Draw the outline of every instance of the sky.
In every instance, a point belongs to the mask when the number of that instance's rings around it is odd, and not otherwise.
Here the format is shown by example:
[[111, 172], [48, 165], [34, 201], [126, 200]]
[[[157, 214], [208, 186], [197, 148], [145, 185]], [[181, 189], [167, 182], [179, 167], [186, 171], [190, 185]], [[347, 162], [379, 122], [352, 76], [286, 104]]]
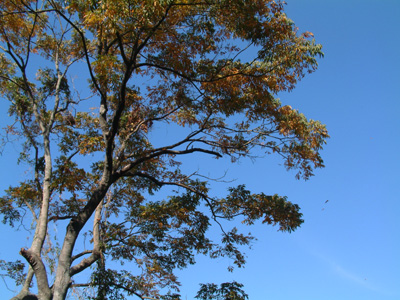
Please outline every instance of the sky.
[[[298, 109], [309, 118], [316, 119], [327, 125], [331, 137], [322, 153], [327, 168], [316, 171], [316, 175], [308, 181], [296, 180], [293, 172], [287, 172], [278, 159], [268, 156], [255, 161], [241, 160], [238, 164], [220, 163], [208, 159], [192, 161], [190, 167], [207, 169], [214, 178], [225, 173], [238, 184], [244, 183], [252, 191], [258, 193], [286, 195], [289, 200], [300, 205], [306, 222], [292, 234], [279, 232], [274, 227], [258, 224], [249, 229], [258, 239], [247, 252], [246, 268], [236, 269], [232, 274], [226, 270], [230, 263], [228, 257], [211, 260], [205, 257], [199, 257], [196, 265], [178, 272], [182, 284], [181, 293], [184, 299], [193, 299], [201, 283], [213, 282], [217, 284], [234, 280], [243, 283], [250, 300], [285, 300], [289, 299], [304, 300], [336, 299], [347, 300], [400, 300], [400, 177], [398, 173], [400, 166], [399, 152], [400, 144], [400, 33], [400, 0], [287, 0], [286, 13], [302, 31], [312, 31], [318, 43], [322, 44], [325, 57], [319, 61], [319, 69], [314, 73], [305, 77], [292, 92], [279, 95], [282, 102]], [[23, 171], [13, 168], [14, 161], [10, 160], [15, 150], [12, 145], [5, 148], [0, 159], [0, 188], [3, 190], [23, 175]], [[18, 234], [11, 233], [6, 226], [1, 226], [0, 259], [19, 257], [15, 254], [25, 245]], [[8, 298], [14, 294], [5, 288], [4, 282], [0, 281], [0, 288]], [[216, 192], [224, 192], [223, 187], [217, 187]], [[5, 109], [2, 103], [2, 114]]]

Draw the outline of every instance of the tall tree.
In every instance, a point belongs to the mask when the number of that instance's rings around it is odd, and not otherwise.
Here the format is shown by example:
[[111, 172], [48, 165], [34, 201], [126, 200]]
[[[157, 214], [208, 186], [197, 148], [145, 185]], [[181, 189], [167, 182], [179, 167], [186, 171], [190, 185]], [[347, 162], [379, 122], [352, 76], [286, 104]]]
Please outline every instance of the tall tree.
[[[141, 299], [150, 298], [179, 299], [178, 294], [161, 296], [164, 287], [171, 291], [179, 285], [174, 270], [194, 263], [197, 253], [212, 257], [229, 256], [240, 268], [245, 262], [241, 245], [248, 245], [252, 237], [226, 224], [236, 218], [249, 225], [260, 219], [264, 223], [278, 225], [280, 230], [289, 232], [300, 226], [303, 221], [297, 205], [278, 195], [253, 194], [242, 185], [231, 187], [225, 197], [213, 195], [208, 179], [198, 172], [185, 174], [181, 166], [181, 157], [207, 155], [217, 158], [228, 156], [234, 161], [251, 155], [255, 147], [281, 156], [287, 169], [296, 169], [298, 178], [308, 179], [316, 168], [323, 167], [320, 151], [328, 135], [324, 125], [306, 117], [289, 106], [282, 106], [276, 96], [279, 92], [292, 90], [305, 73], [315, 71], [321, 48], [308, 32], [299, 34], [293, 22], [285, 15], [283, 2], [268, 0], [101, 0], [2, 0], [0, 4], [0, 94], [10, 102], [9, 113], [15, 121], [6, 128], [6, 134], [18, 136], [23, 143], [20, 158], [32, 171], [32, 177], [10, 187], [0, 199], [0, 209], [5, 221], [12, 226], [20, 222], [33, 223], [34, 232], [31, 247], [20, 251], [25, 263], [0, 261], [0, 266], [21, 285], [20, 293], [13, 299], [65, 299], [71, 289], [89, 286], [96, 292], [92, 299], [123, 299], [124, 295], [135, 295]], [[236, 283], [223, 285], [220, 290], [210, 291], [204, 285], [197, 297], [225, 296], [232, 292], [241, 299], [247, 296]], [[63, 242], [59, 248], [51, 246], [54, 235], [47, 225], [52, 222], [66, 227], [65, 235], [56, 237]], [[161, 126], [169, 126], [178, 132], [173, 137], [163, 138], [153, 133]], [[176, 187], [163, 201], [150, 196], [166, 186]], [[220, 228], [223, 238], [219, 241], [211, 240], [207, 232], [212, 224]], [[114, 269], [110, 260], [128, 262], [129, 270]], [[78, 236], [90, 236], [91, 248], [79, 246]], [[91, 277], [80, 283], [75, 275], [91, 269]], [[36, 296], [30, 289], [36, 282]]]

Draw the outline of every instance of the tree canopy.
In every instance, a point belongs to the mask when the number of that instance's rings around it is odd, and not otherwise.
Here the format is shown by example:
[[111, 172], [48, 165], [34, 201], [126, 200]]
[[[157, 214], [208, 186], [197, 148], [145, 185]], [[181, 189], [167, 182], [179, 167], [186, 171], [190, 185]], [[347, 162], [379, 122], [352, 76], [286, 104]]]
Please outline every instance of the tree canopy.
[[[321, 49], [310, 32], [300, 33], [284, 11], [284, 2], [268, 0], [252, 1], [242, 0], [3, 0], [0, 4], [0, 90], [2, 101], [9, 100], [9, 115], [14, 119], [4, 130], [4, 134], [17, 136], [22, 146], [19, 161], [30, 170], [30, 176], [8, 188], [0, 199], [0, 211], [7, 224], [34, 224], [31, 248], [22, 248], [20, 253], [24, 261], [0, 261], [0, 268], [20, 285], [20, 292], [14, 299], [65, 299], [70, 290], [92, 287], [94, 299], [122, 299], [127, 295], [134, 295], [141, 299], [179, 299], [179, 282], [173, 271], [194, 263], [197, 254], [204, 254], [213, 258], [227, 256], [239, 267], [246, 263], [241, 246], [250, 244], [253, 236], [242, 233], [236, 222], [226, 230], [227, 221], [239, 220], [248, 226], [257, 221], [278, 226], [280, 231], [292, 232], [304, 222], [298, 206], [283, 196], [251, 193], [244, 185], [231, 186], [225, 196], [213, 194], [209, 178], [199, 172], [185, 173], [181, 165], [183, 157], [211, 156], [217, 158], [230, 157], [233, 162], [252, 155], [256, 148], [281, 156], [287, 169], [295, 169], [297, 178], [309, 179], [315, 168], [324, 167], [320, 152], [328, 136], [325, 126], [318, 121], [311, 120], [289, 105], [282, 105], [277, 96], [279, 92], [290, 91], [304, 75], [315, 70]], [[202, 285], [197, 299], [247, 299], [239, 283], [233, 283]], [[55, 233], [50, 230], [50, 222], [65, 226], [65, 236], [56, 236], [61, 243], [58, 248], [53, 245]], [[164, 126], [181, 129], [173, 137], [163, 138], [153, 133]], [[221, 232], [221, 240], [212, 240], [207, 232], [214, 224]], [[160, 200], [156, 194], [166, 186], [175, 187], [169, 196]], [[82, 283], [75, 276], [88, 269], [92, 276]], [[90, 245], [79, 245], [81, 235], [90, 239]]]

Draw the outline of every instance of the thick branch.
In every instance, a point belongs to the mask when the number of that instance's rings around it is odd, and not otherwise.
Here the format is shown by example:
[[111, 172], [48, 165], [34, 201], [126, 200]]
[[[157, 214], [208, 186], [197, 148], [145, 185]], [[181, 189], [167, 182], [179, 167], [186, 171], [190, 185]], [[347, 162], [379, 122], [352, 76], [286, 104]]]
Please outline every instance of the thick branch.
[[[126, 166], [120, 171], [115, 174], [119, 177], [123, 176], [128, 172], [138, 165], [153, 158], [158, 157], [164, 155], [181, 155], [193, 153], [198, 152], [214, 155], [220, 158], [223, 156], [218, 152], [201, 148], [192, 148], [184, 150], [169, 150], [179, 144], [176, 144], [165, 148], [161, 148], [159, 151], [151, 153], [142, 157], [138, 159]], [[180, 144], [186, 142], [191, 140], [186, 140], [179, 143]]]
[[39, 298], [42, 299], [51, 299], [51, 295], [52, 293], [49, 287], [48, 282], [47, 273], [44, 265], [39, 255], [28, 249], [28, 250], [21, 248], [20, 253], [28, 262], [32, 268], [35, 273], [35, 276], [37, 280], [37, 282], [39, 293]]
[[92, 254], [93, 252], [93, 250], [88, 250], [84, 251], [78, 254], [71, 257], [71, 261], [73, 261], [87, 254]]
[[[100, 228], [101, 214], [103, 206], [103, 200], [97, 207], [95, 212], [93, 228], [93, 241], [94, 245], [91, 254], [88, 258], [83, 259], [81, 262], [74, 266], [70, 270], [70, 275], [71, 277], [89, 267], [101, 257], [100, 234]], [[89, 251], [85, 251], [71, 258], [71, 261], [83, 255]]]
[[72, 216], [53, 216], [49, 218], [49, 221], [53, 221], [62, 220], [71, 219], [74, 217]]
[[100, 251], [92, 250], [92, 255], [87, 258], [85, 258], [76, 265], [70, 268], [70, 276], [72, 276], [83, 271], [84, 270], [89, 267], [101, 257], [101, 253]]

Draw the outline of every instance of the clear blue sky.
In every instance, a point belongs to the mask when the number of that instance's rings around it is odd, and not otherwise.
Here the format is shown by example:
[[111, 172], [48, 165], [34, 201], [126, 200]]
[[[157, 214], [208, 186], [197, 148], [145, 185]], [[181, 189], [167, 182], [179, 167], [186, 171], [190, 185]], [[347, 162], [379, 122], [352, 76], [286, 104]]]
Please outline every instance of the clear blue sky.
[[[215, 160], [204, 160], [191, 166], [209, 169], [212, 176], [217, 177], [227, 170], [229, 177], [243, 183], [254, 192], [275, 193], [288, 196], [291, 201], [300, 204], [305, 221], [302, 227], [292, 234], [277, 232], [274, 227], [257, 225], [251, 230], [258, 239], [247, 253], [247, 266], [243, 269], [237, 269], [232, 274], [226, 271], [230, 259], [212, 260], [199, 256], [198, 264], [180, 272], [183, 298], [193, 299], [200, 283], [212, 282], [219, 283], [235, 280], [244, 284], [251, 300], [339, 300], [400, 300], [400, 178], [399, 174], [400, 166], [399, 150], [400, 146], [400, 0], [288, 0], [287, 13], [302, 31], [312, 31], [318, 42], [323, 44], [325, 56], [317, 72], [306, 77], [292, 93], [280, 95], [282, 102], [300, 110], [308, 117], [320, 120], [327, 125], [331, 137], [323, 152], [326, 168], [316, 172], [316, 176], [306, 182], [294, 180], [294, 174], [286, 172], [278, 160], [268, 156], [255, 162], [243, 160], [237, 165], [223, 164], [217, 165]], [[12, 171], [14, 162], [9, 159], [14, 150], [13, 146], [8, 146], [0, 159], [1, 168], [0, 187], [5, 188], [23, 176], [23, 170]], [[6, 231], [8, 227], [0, 226], [3, 238], [0, 247], [0, 258], [12, 258], [25, 243]], [[4, 283], [0, 281], [0, 289], [7, 293]], [[216, 192], [223, 191], [223, 187], [217, 187]]]

